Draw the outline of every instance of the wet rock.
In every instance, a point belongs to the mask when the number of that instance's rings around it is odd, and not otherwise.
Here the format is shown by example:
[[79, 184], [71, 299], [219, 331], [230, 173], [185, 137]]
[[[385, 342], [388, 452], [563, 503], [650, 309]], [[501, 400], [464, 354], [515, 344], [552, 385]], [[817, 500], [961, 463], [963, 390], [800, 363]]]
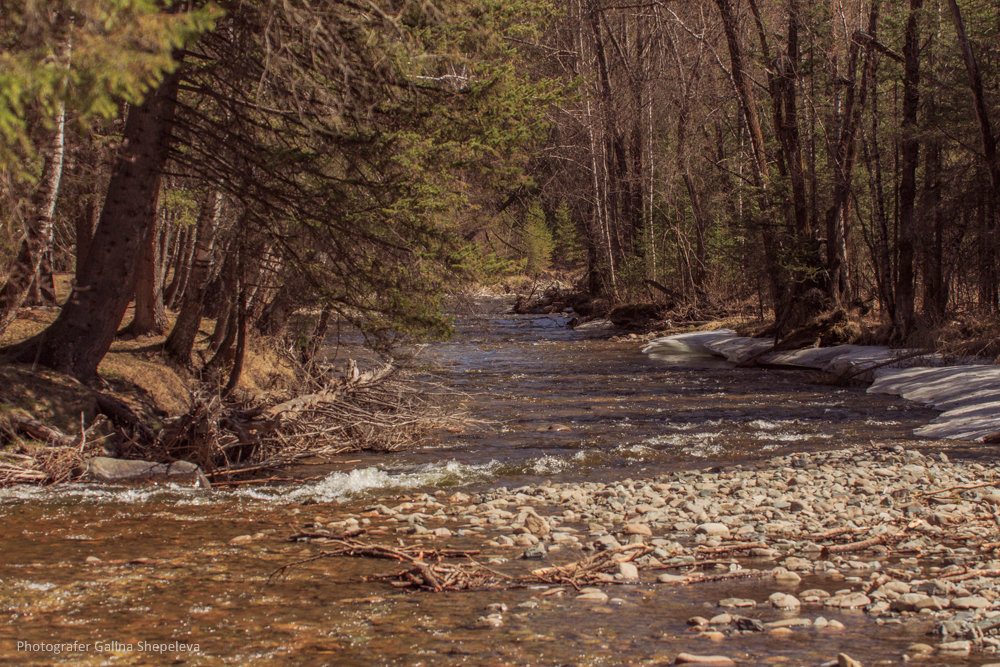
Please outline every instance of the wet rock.
[[167, 480], [174, 482], [195, 484], [204, 488], [210, 488], [211, 484], [204, 475], [199, 466], [185, 461], [177, 461], [170, 463], [158, 463], [146, 461], [118, 459], [106, 457], [94, 457], [87, 460], [85, 476], [89, 479], [104, 482], [133, 482]]
[[971, 652], [972, 642], [968, 640], [957, 640], [955, 641], [943, 642], [938, 645], [939, 651], [955, 654], [968, 654]]
[[935, 649], [930, 645], [923, 643], [914, 643], [907, 647], [906, 651], [910, 655], [925, 655], [933, 653]]
[[618, 565], [618, 577], [624, 581], [633, 582], [639, 580], [639, 571], [635, 564], [630, 562], [620, 562]]
[[826, 600], [824, 604], [827, 606], [837, 607], [850, 609], [863, 607], [871, 603], [871, 599], [863, 593], [859, 592], [850, 592], [836, 595], [835, 595]]
[[747, 617], [736, 617], [733, 623], [733, 627], [739, 631], [744, 632], [762, 632], [766, 629], [763, 623], [759, 620]]
[[813, 621], [807, 618], [795, 617], [796, 618], [781, 619], [774, 621], [764, 623], [764, 627], [768, 629], [783, 628], [798, 628], [809, 627], [813, 625]]
[[608, 602], [609, 596], [601, 590], [596, 588], [582, 588], [580, 594], [576, 596], [577, 600], [592, 602]]
[[800, 593], [799, 596], [800, 601], [804, 603], [819, 603], [831, 597], [830, 593], [821, 589], [810, 589]]
[[486, 629], [492, 629], [502, 627], [504, 623], [502, 615], [498, 613], [495, 613], [479, 617], [474, 625], [475, 628]]
[[725, 608], [749, 608], [756, 607], [757, 603], [755, 600], [744, 598], [737, 598], [733, 597], [720, 600], [718, 606]]
[[779, 567], [772, 569], [772, 575], [776, 582], [788, 585], [795, 585], [801, 582], [802, 578], [798, 573], [792, 572], [783, 567]]
[[688, 664], [711, 665], [715, 667], [726, 667], [735, 666], [736, 663], [728, 657], [715, 655], [702, 655], [687, 653], [680, 653], [675, 660], [675, 664]]
[[801, 605], [800, 601], [793, 596], [782, 592], [775, 592], [769, 596], [768, 600], [772, 607], [781, 610], [797, 610]]

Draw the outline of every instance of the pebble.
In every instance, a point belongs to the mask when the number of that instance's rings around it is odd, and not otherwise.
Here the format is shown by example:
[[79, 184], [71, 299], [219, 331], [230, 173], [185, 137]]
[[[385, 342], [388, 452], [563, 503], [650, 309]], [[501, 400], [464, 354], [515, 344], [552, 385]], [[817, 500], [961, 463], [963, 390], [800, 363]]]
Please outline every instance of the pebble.
[[680, 653], [675, 660], [675, 664], [688, 664], [711, 665], [715, 667], [723, 667], [734, 666], [736, 663], [730, 658], [724, 656], [712, 655], [702, 655], [686, 653]]
[[618, 577], [625, 581], [639, 581], [639, 572], [637, 567], [634, 563], [628, 562], [620, 562], [618, 565]]
[[799, 600], [793, 596], [782, 592], [775, 592], [769, 596], [768, 600], [772, 607], [781, 610], [796, 610], [800, 608], [801, 604]]
[[757, 603], [755, 600], [744, 598], [726, 598], [718, 602], [718, 606], [725, 608], [749, 608], [756, 607]]
[[636, 524], [626, 524], [624, 531], [626, 535], [652, 536], [652, 530], [647, 524]]
[[695, 528], [697, 533], [712, 536], [717, 536], [726, 539], [731, 539], [731, 533], [729, 527], [722, 523], [714, 522], [707, 522], [699, 525]]
[[597, 602], [606, 602], [610, 597], [600, 589], [594, 588], [582, 588], [580, 594], [575, 597], [579, 600]]
[[[709, 574], [735, 572], [741, 567], [768, 570], [777, 590], [767, 598], [767, 604], [791, 616], [812, 604], [835, 609], [861, 609], [886, 627], [913, 619], [934, 626], [945, 646], [993, 649], [1000, 626], [1000, 589], [996, 578], [974, 577], [952, 582], [948, 577], [977, 569], [1000, 569], [1000, 561], [978, 549], [979, 542], [995, 540], [995, 527], [970, 519], [1000, 505], [1000, 489], [988, 487], [937, 494], [927, 492], [986, 482], [993, 478], [995, 465], [951, 460], [937, 453], [929, 457], [903, 447], [804, 452], [776, 458], [763, 466], [735, 466], [669, 473], [656, 478], [609, 482], [546, 483], [514, 489], [498, 488], [472, 495], [460, 492], [403, 498], [392, 508], [377, 504], [366, 509], [364, 519], [371, 527], [446, 538], [475, 529], [475, 538], [498, 549], [522, 546], [525, 557], [546, 558], [556, 565], [579, 559], [578, 551], [621, 551], [623, 543], [655, 549], [632, 562], [612, 562], [602, 575], [608, 583], [637, 582], [644, 570], [660, 584], [676, 586], [688, 582], [697, 560], [719, 560], [719, 564], [702, 569]], [[810, 625], [826, 632], [845, 628], [841, 622], [820, 617], [779, 619], [766, 624], [730, 612], [699, 619], [699, 629], [732, 626], [730, 632], [772, 632]], [[883, 536], [884, 544], [838, 553], [823, 552], [824, 547]], [[724, 609], [754, 608], [756, 600], [733, 596], [717, 602]], [[596, 587], [579, 590], [578, 600], [609, 603], [608, 594]], [[889, 561], [890, 553], [912, 549], [916, 555]], [[758, 593], [752, 586], [741, 583], [727, 590]], [[727, 552], [733, 540], [753, 547]], [[238, 536], [230, 544], [253, 542], [256, 536]], [[817, 588], [798, 591], [804, 577]], [[348, 529], [349, 521], [337, 522], [336, 531]], [[487, 562], [497, 562], [495, 552], [483, 555]], [[316, 517], [322, 527], [331, 522], [328, 517]], [[845, 527], [851, 531], [822, 537]], [[908, 654], [921, 653], [912, 645]]]

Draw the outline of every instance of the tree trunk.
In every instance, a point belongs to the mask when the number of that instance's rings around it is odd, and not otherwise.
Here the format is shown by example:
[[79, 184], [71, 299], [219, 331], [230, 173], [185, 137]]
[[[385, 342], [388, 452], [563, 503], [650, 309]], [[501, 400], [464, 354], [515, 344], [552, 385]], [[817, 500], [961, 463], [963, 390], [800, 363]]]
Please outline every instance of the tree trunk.
[[916, 191], [916, 173], [919, 156], [919, 143], [917, 121], [919, 94], [920, 65], [919, 60], [919, 14], [923, 0], [910, 0], [910, 8], [905, 33], [904, 56], [904, 88], [903, 92], [900, 157], [899, 222], [897, 257], [896, 306], [893, 325], [893, 337], [896, 343], [904, 343], [912, 331], [915, 323], [914, 291], [915, 293], [914, 264], [917, 232], [914, 214]]
[[179, 233], [180, 237], [177, 243], [174, 255], [171, 260], [171, 280], [164, 291], [164, 301], [167, 306], [174, 307], [183, 282], [189, 268], [188, 263], [194, 244], [194, 228], [190, 226], [184, 226]]
[[242, 275], [238, 299], [236, 318], [236, 346], [233, 364], [223, 395], [228, 396], [237, 386], [242, 374], [246, 353], [248, 294], [248, 287], [245, 281], [245, 267], [241, 256], [240, 265]]
[[135, 300], [133, 320], [123, 333], [133, 336], [159, 335], [167, 330], [167, 320], [163, 298], [162, 280], [159, 273], [161, 248], [160, 244], [161, 240], [160, 228], [165, 226], [157, 214], [149, 230], [141, 252], [135, 286]]
[[51, 250], [52, 220], [58, 196], [65, 150], [65, 127], [66, 115], [64, 106], [60, 106], [54, 133], [46, 151], [41, 178], [32, 200], [25, 235], [14, 263], [9, 273], [7, 281], [0, 293], [0, 335], [4, 332], [14, 319], [29, 293], [37, 275], [46, 250]]
[[303, 347], [301, 361], [304, 366], [309, 366], [315, 359], [325, 342], [333, 312], [330, 308], [323, 308], [319, 321], [310, 338], [308, 343]]
[[[840, 120], [837, 141], [832, 151], [834, 179], [832, 200], [826, 214], [828, 284], [832, 301], [837, 307], [848, 299], [851, 293], [846, 244], [850, 215], [851, 180], [856, 156], [856, 139], [869, 86], [872, 80], [873, 49], [868, 46], [862, 69], [860, 89], [857, 84], [857, 63], [860, 47], [857, 41], [852, 41], [850, 48], [844, 105]], [[875, 37], [877, 29], [880, 2], [873, 0], [869, 14], [867, 34]]]
[[983, 234], [985, 261], [991, 283], [985, 291], [987, 305], [995, 311], [998, 305], [996, 278], [996, 263], [998, 259], [997, 234], [1000, 227], [1000, 158], [998, 154], [997, 138], [994, 134], [989, 116], [982, 78], [978, 63], [967, 35], [963, 19], [956, 0], [949, 0], [952, 17], [967, 73], [975, 111], [979, 127], [984, 159], [989, 177], [989, 197], [987, 212], [987, 223]]
[[941, 322], [947, 310], [948, 290], [944, 279], [943, 256], [944, 252], [943, 241], [945, 223], [941, 203], [941, 145], [935, 141], [928, 145], [925, 151], [924, 186], [922, 201], [925, 222], [921, 236], [925, 240], [922, 244], [923, 302], [923, 313], [934, 322]]
[[142, 104], [131, 109], [124, 130], [122, 147], [114, 165], [105, 204], [77, 285], [55, 322], [39, 335], [10, 350], [11, 356], [19, 360], [34, 362], [88, 381], [94, 378], [99, 364], [109, 349], [133, 291], [139, 251], [155, 216], [160, 175], [167, 159], [180, 73], [176, 71], [165, 75], [157, 89], [151, 92]]
[[98, 199], [97, 187], [91, 195], [90, 199], [77, 216], [75, 222], [76, 252], [75, 280], [76, 284], [80, 284], [83, 269], [90, 249], [92, 238], [101, 214], [101, 209]]
[[204, 294], [210, 277], [216, 231], [222, 213], [223, 197], [221, 191], [215, 190], [208, 193], [200, 211], [197, 227], [197, 238], [192, 265], [189, 273], [188, 282], [180, 312], [173, 328], [164, 344], [164, 349], [170, 357], [179, 363], [188, 364], [202, 317]]

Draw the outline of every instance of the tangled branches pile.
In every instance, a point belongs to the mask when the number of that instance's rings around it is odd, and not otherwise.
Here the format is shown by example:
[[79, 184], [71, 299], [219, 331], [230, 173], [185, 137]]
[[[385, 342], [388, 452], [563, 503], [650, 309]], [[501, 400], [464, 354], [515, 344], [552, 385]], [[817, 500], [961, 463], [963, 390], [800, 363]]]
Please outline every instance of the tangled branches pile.
[[[24, 411], [8, 411], [0, 419], [0, 443], [15, 443], [19, 446], [0, 451], [0, 487], [15, 484], [53, 484], [72, 480], [83, 472], [88, 444], [93, 441], [93, 433], [108, 421], [101, 414], [76, 437], [67, 436], [60, 431], [36, 420]], [[25, 446], [26, 441], [33, 444]]]
[[251, 406], [225, 403], [216, 396], [199, 398], [191, 411], [166, 423], [151, 442], [136, 442], [141, 457], [159, 460], [182, 459], [198, 464], [211, 477], [222, 477], [276, 468], [307, 457], [323, 457], [361, 450], [390, 451], [421, 444], [434, 429], [460, 422], [460, 417], [445, 414], [433, 400], [430, 388], [407, 377], [405, 372], [389, 363], [362, 373], [352, 361], [344, 375], [323, 377], [316, 391], [275, 404]]
[[[614, 574], [622, 563], [630, 563], [653, 550], [645, 545], [633, 545], [599, 553], [588, 558], [563, 565], [532, 570], [530, 574], [518, 576], [506, 574], [482, 565], [473, 558], [479, 551], [443, 549], [431, 549], [419, 546], [369, 544], [353, 538], [354, 534], [328, 538], [322, 533], [315, 532], [306, 534], [300, 533], [289, 539], [296, 540], [304, 537], [333, 546], [314, 555], [285, 565], [272, 572], [270, 578], [283, 575], [292, 568], [326, 558], [349, 557], [388, 559], [407, 564], [408, 568], [402, 571], [367, 577], [365, 581], [383, 581], [395, 587], [429, 591], [500, 590], [519, 588], [540, 584], [567, 585], [577, 589], [587, 585], [612, 583], [616, 581]], [[461, 559], [465, 562], [449, 563], [445, 559]]]
[[360, 450], [391, 451], [421, 444], [436, 429], [468, 422], [460, 416], [446, 413], [435, 400], [435, 387], [409, 378], [404, 370], [388, 364], [363, 372], [352, 362], [343, 374], [324, 373], [315, 380], [314, 392], [282, 401], [253, 405], [225, 402], [217, 395], [198, 395], [188, 413], [167, 420], [156, 430], [117, 398], [103, 393], [96, 400], [101, 413], [82, 434], [72, 437], [20, 413], [4, 414], [0, 420], [0, 441], [18, 445], [0, 453], [0, 485], [23, 483], [46, 484], [70, 481], [81, 476], [86, 468], [87, 446], [94, 444], [93, 430], [103, 425], [108, 432], [100, 440], [117, 442], [118, 457], [159, 462], [187, 461], [197, 464], [213, 480], [223, 480], [281, 467], [306, 458], [320, 458]]

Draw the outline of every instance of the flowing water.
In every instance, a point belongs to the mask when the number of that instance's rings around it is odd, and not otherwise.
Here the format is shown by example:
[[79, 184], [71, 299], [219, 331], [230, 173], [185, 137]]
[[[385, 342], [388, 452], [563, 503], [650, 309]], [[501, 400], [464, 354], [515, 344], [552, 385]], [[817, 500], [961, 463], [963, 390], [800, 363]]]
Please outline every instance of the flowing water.
[[[859, 612], [821, 612], [846, 624], [841, 632], [799, 631], [781, 639], [762, 633], [734, 636], [714, 646], [686, 631], [687, 617], [718, 613], [714, 602], [727, 596], [762, 597], [753, 582], [729, 582], [685, 587], [642, 585], [614, 587], [612, 604], [594, 605], [554, 596], [537, 599], [537, 605], [517, 607], [540, 591], [411, 593], [360, 578], [397, 569], [392, 562], [341, 558], [316, 561], [270, 581], [267, 575], [280, 565], [315, 553], [315, 547], [286, 541], [295, 526], [359, 516], [374, 504], [394, 505], [419, 493], [478, 493], [490, 487], [651, 477], [666, 471], [761, 460], [788, 452], [879, 441], [909, 443], [911, 429], [936, 414], [891, 398], [822, 383], [821, 377], [803, 372], [743, 369], [692, 357], [651, 358], [641, 353], [639, 341], [613, 342], [566, 328], [560, 316], [515, 316], [491, 312], [463, 318], [454, 341], [425, 347], [419, 356], [469, 414], [488, 423], [463, 433], [444, 434], [436, 447], [394, 454], [365, 455], [307, 474], [323, 478], [298, 485], [207, 491], [172, 486], [116, 488], [83, 485], [47, 490], [25, 488], [0, 491], [0, 662], [7, 664], [219, 664], [568, 665], [667, 664], [680, 651], [727, 654], [743, 664], [818, 664], [843, 650], [869, 661], [897, 662], [908, 643], [927, 640], [929, 625], [879, 626]], [[492, 602], [510, 606], [504, 627], [489, 630], [472, 627]], [[451, 539], [448, 546], [480, 548], [483, 537]], [[837, 588], [836, 582], [806, 579], [801, 586]], [[756, 615], [768, 621], [781, 613], [762, 609]], [[946, 664], [980, 664], [956, 658]], [[373, 518], [372, 535], [382, 531]]]

